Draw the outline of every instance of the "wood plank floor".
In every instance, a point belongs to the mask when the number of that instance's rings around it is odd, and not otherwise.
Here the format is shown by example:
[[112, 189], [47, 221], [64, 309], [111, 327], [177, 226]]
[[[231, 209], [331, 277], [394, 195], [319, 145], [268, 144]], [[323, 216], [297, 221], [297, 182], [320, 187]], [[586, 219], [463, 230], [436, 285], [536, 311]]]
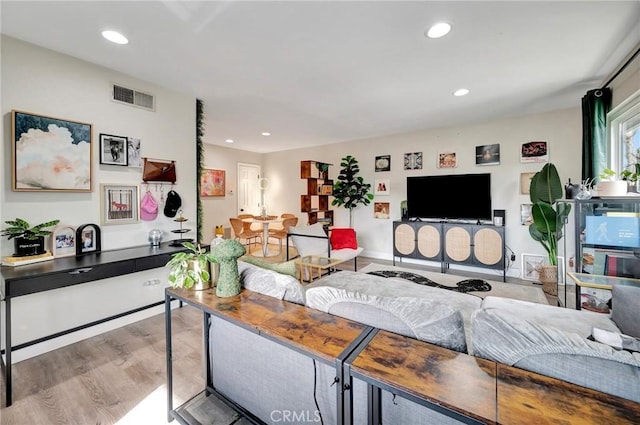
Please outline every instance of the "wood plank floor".
[[[166, 371], [164, 314], [155, 316], [15, 364], [13, 368], [14, 405], [0, 409], [0, 425], [58, 425], [67, 424], [90, 425], [166, 424]], [[174, 407], [179, 405], [203, 389], [202, 328], [202, 316], [193, 308], [186, 306], [173, 312]], [[359, 269], [371, 263], [392, 264], [388, 261], [362, 257], [357, 260]], [[344, 270], [353, 269], [353, 261], [341, 265]], [[532, 283], [509, 278], [513, 283], [528, 284]], [[236, 423], [235, 420], [220, 422], [212, 419], [212, 423]], [[418, 267], [436, 272], [436, 268]], [[1, 394], [3, 406], [5, 394]], [[402, 267], [413, 267], [404, 263]], [[488, 280], [496, 277], [487, 275]]]

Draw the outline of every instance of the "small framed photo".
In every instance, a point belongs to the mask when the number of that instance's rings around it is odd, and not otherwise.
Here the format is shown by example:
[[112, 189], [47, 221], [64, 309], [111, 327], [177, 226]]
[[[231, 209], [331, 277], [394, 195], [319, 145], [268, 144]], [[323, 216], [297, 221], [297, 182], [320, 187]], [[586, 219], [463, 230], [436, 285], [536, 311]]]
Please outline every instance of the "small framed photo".
[[524, 254], [524, 252], [521, 256], [521, 275], [523, 280], [538, 281], [539, 279], [538, 268], [546, 263], [546, 258], [545, 256], [530, 254]]
[[124, 166], [128, 166], [128, 141], [127, 137], [105, 134], [101, 133], [99, 137], [100, 143], [100, 164]]
[[532, 141], [530, 142], [526, 142], [521, 144], [520, 161], [522, 163], [539, 163], [548, 162], [549, 158], [548, 151], [548, 146], [546, 141]]
[[390, 203], [388, 202], [375, 202], [374, 205], [374, 218], [383, 219], [389, 219], [390, 217], [389, 213]]
[[457, 168], [457, 157], [455, 152], [444, 152], [438, 154], [438, 161], [437, 168]]
[[63, 225], [59, 225], [53, 229], [51, 237], [51, 249], [52, 255], [56, 258], [76, 255], [76, 247], [75, 243], [76, 239], [76, 230], [74, 227]]
[[101, 184], [101, 224], [105, 225], [124, 224], [135, 223], [139, 221], [139, 203], [138, 186], [134, 185]]
[[390, 171], [391, 161], [391, 156], [389, 155], [383, 155], [381, 156], [376, 156], [375, 159], [375, 172], [381, 172]]
[[404, 170], [422, 169], [423, 159], [423, 152], [414, 152], [412, 153], [404, 153]]
[[493, 144], [491, 145], [486, 145], [476, 146], [476, 165], [500, 165], [500, 144]]
[[98, 253], [101, 251], [101, 231], [99, 226], [95, 224], [90, 223], [79, 226], [76, 231], [76, 256], [80, 256], [89, 254]]
[[531, 180], [536, 173], [534, 172], [531, 172], [527, 173], [521, 173], [520, 176], [520, 193], [526, 195], [530, 194], [530, 188]]
[[141, 142], [139, 138], [133, 138], [129, 137], [127, 140], [127, 149], [128, 165], [129, 167], [142, 168], [143, 163], [141, 153]]
[[521, 225], [526, 226], [528, 226], [533, 223], [532, 212], [532, 204], [521, 204], [520, 207], [520, 215]]
[[390, 195], [390, 180], [388, 179], [381, 179], [379, 180], [375, 180], [374, 193], [376, 195]]

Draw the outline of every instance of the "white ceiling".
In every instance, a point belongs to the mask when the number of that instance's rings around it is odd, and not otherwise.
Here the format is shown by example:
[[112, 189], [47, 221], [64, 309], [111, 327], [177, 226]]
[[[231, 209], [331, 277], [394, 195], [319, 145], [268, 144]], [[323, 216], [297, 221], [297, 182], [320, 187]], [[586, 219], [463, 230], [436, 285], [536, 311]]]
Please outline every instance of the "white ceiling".
[[[257, 152], [267, 152], [338, 142], [580, 106], [580, 99], [588, 89], [599, 88], [640, 41], [640, 1], [496, 1], [406, 1], [224, 1], [42, 1], [1, 1], [2, 33], [113, 69], [203, 100], [206, 108], [206, 142]], [[449, 35], [436, 41], [423, 35], [428, 26], [443, 19], [454, 27]], [[127, 46], [118, 46], [105, 41], [100, 34], [103, 29], [118, 29], [131, 40]], [[461, 98], [452, 97], [452, 92], [464, 86], [472, 92]], [[260, 135], [264, 130], [273, 133], [269, 138]], [[228, 138], [236, 140], [232, 146], [223, 142]]]

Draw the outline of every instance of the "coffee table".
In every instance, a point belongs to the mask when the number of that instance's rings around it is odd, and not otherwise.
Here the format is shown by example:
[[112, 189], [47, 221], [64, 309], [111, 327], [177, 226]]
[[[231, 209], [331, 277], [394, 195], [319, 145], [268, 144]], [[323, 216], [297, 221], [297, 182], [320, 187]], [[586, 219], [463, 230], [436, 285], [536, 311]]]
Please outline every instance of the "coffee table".
[[334, 266], [343, 262], [345, 260], [333, 258], [313, 255], [308, 256], [304, 256], [297, 260], [297, 264], [299, 265], [300, 269], [300, 282], [304, 284], [304, 274], [302, 273], [302, 269], [305, 268], [309, 271], [309, 283], [313, 282], [314, 276], [314, 270], [316, 270], [319, 278], [322, 276], [322, 271], [329, 269]]
[[581, 310], [581, 288], [584, 287], [611, 290], [614, 285], [621, 285], [640, 286], [640, 279], [600, 275], [581, 273], [575, 273], [568, 270], [567, 274], [576, 283], [576, 309]]

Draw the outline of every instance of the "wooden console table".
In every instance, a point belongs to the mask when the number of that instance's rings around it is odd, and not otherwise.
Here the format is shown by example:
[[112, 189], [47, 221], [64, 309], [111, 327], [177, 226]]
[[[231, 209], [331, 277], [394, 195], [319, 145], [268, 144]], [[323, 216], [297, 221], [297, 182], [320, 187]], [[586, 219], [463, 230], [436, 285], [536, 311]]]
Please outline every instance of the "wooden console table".
[[[221, 318], [241, 327], [252, 330], [262, 336], [314, 359], [321, 361], [336, 368], [338, 380], [342, 382], [340, 375], [344, 359], [357, 349], [361, 342], [373, 329], [365, 325], [292, 303], [246, 290], [236, 297], [220, 298], [215, 295], [215, 290], [196, 291], [166, 288], [165, 305], [166, 345], [167, 367], [167, 391], [168, 421], [177, 419], [182, 423], [189, 423], [189, 415], [183, 405], [173, 409], [172, 347], [171, 314], [170, 301], [175, 299], [201, 310], [203, 314], [203, 329], [205, 368], [206, 395], [214, 394], [233, 406], [256, 423], [262, 422], [231, 400], [218, 393], [212, 384], [209, 347], [209, 319], [212, 315]], [[343, 410], [343, 393], [341, 385], [336, 385], [336, 392], [339, 423]]]
[[[28, 342], [12, 347], [11, 322], [11, 302], [13, 298], [123, 275], [161, 267], [167, 263], [173, 253], [186, 250], [184, 247], [172, 247], [167, 244], [163, 244], [153, 249], [150, 245], [105, 251], [78, 257], [65, 257], [43, 262], [15, 267], [3, 266], [0, 270], [1, 283], [0, 288], [0, 295], [5, 304], [4, 339], [4, 381], [6, 388], [6, 407], [12, 405], [12, 351], [23, 348], [120, 317], [162, 304], [164, 300], [94, 322]], [[0, 356], [0, 365], [3, 362]]]
[[[177, 299], [203, 311], [203, 329], [206, 389], [200, 394], [215, 394], [255, 423], [263, 423], [242, 407], [218, 393], [212, 385], [208, 329], [210, 317], [216, 316], [310, 357], [336, 367], [337, 424], [353, 424], [352, 391], [354, 377], [367, 383], [368, 409], [368, 424], [382, 424], [381, 390], [385, 390], [465, 423], [537, 423], [598, 424], [603, 423], [640, 424], [640, 404], [559, 380], [472, 356], [378, 329], [312, 309], [246, 290], [236, 297], [218, 298], [213, 290], [201, 291], [187, 291], [167, 288], [165, 292], [168, 420], [176, 419], [183, 424], [192, 424], [186, 404], [173, 409], [171, 319], [170, 300]], [[381, 363], [381, 356], [388, 360]]]

